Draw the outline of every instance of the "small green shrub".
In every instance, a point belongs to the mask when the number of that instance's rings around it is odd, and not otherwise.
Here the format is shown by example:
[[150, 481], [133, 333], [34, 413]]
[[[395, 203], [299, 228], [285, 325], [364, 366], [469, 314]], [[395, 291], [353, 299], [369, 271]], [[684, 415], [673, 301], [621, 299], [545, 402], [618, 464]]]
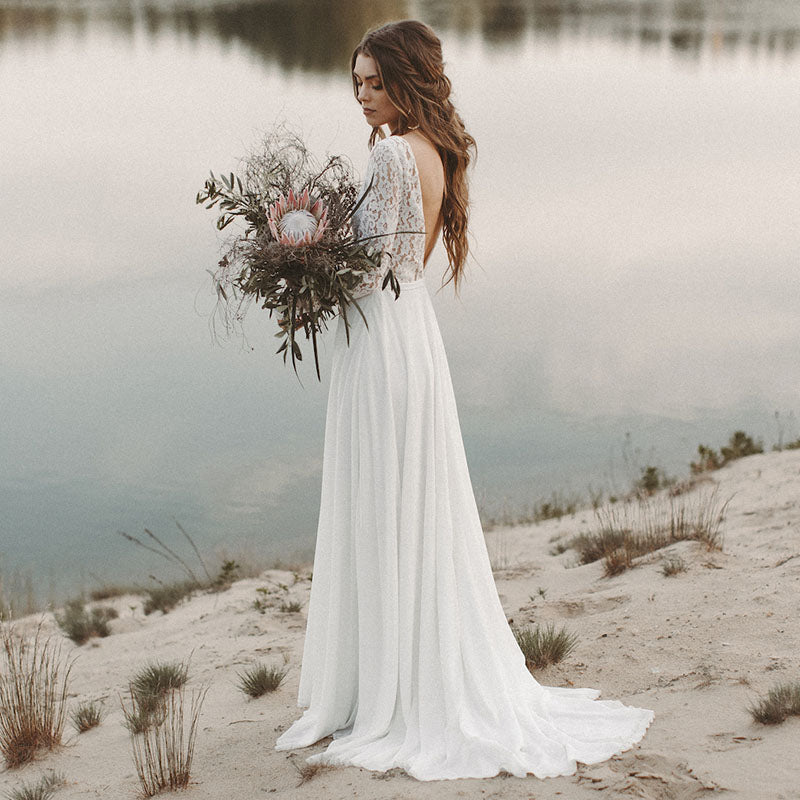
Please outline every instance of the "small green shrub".
[[287, 674], [287, 669], [274, 666], [267, 666], [259, 663], [239, 674], [239, 689], [252, 698], [257, 698], [269, 692], [276, 690]]
[[721, 447], [721, 454], [725, 463], [744, 457], [751, 455], [763, 453], [763, 443], [760, 441], [756, 442], [748, 435], [743, 431], [736, 431], [731, 437], [727, 446]]
[[552, 623], [544, 627], [537, 624], [533, 629], [529, 626], [512, 628], [518, 644], [524, 655], [529, 670], [540, 669], [563, 660], [576, 646], [578, 640], [576, 635], [568, 633], [565, 627], [556, 632], [555, 627]]
[[640, 477], [634, 484], [635, 491], [648, 495], [651, 495], [660, 489], [667, 488], [673, 484], [674, 480], [668, 478], [662, 469], [654, 466], [646, 466], [642, 468]]
[[767, 698], [762, 698], [748, 709], [755, 721], [764, 724], [777, 724], [781, 723], [790, 716], [800, 716], [800, 682], [779, 684], [768, 691]]
[[213, 591], [222, 591], [230, 587], [237, 578], [241, 567], [235, 560], [224, 560], [221, 566], [218, 574], [210, 586]]
[[93, 701], [81, 702], [78, 707], [70, 713], [71, 719], [76, 730], [79, 734], [87, 731], [99, 725], [102, 717], [102, 705]]
[[295, 600], [288, 600], [281, 603], [279, 607], [279, 611], [286, 613], [295, 613], [301, 611], [302, 607], [302, 602]]
[[698, 462], [690, 462], [690, 469], [693, 475], [718, 469], [734, 460], [751, 455], [763, 453], [763, 442], [755, 441], [743, 431], [739, 430], [732, 434], [727, 445], [720, 448], [719, 454], [711, 448], [704, 445], [698, 445]]
[[81, 645], [93, 637], [105, 637], [110, 634], [109, 621], [117, 617], [118, 613], [114, 608], [106, 606], [97, 607], [87, 612], [83, 600], [79, 598], [75, 598], [66, 603], [62, 614], [54, 613], [56, 622], [63, 632], [77, 645]]

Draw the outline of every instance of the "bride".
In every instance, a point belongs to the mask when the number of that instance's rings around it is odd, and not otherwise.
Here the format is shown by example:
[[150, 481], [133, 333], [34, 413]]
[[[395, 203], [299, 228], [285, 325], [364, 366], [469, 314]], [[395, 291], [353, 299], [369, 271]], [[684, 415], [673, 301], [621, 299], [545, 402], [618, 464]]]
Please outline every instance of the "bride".
[[[276, 750], [303, 748], [332, 735], [328, 748], [306, 759], [309, 763], [355, 765], [382, 772], [398, 766], [419, 780], [490, 777], [503, 770], [520, 777], [530, 773], [542, 778], [575, 773], [576, 762], [597, 763], [626, 750], [643, 737], [654, 712], [597, 699], [598, 690], [543, 687], [531, 676], [499, 600], [469, 476], [446, 355], [422, 271], [441, 233], [449, 261], [449, 279], [457, 290], [467, 254], [468, 191], [465, 172], [475, 145], [449, 99], [450, 83], [443, 70], [440, 42], [429, 26], [404, 20], [367, 33], [352, 55], [353, 90], [372, 131], [365, 196], [354, 221], [359, 236], [376, 236], [382, 250], [381, 269], [365, 279], [356, 296], [367, 323], [352, 313], [349, 347], [341, 317], [336, 331], [327, 411], [320, 511], [298, 700], [305, 713], [277, 738]], [[389, 267], [400, 284], [400, 296], [381, 288]]]

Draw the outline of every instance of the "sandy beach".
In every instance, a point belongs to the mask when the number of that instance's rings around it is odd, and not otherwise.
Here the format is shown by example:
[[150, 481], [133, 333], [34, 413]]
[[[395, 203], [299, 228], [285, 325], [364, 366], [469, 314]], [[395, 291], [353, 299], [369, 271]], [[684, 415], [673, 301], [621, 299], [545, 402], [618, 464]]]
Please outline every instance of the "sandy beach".
[[[576, 775], [546, 780], [498, 776], [491, 779], [419, 782], [399, 770], [378, 774], [359, 768], [326, 768], [301, 785], [298, 766], [327, 745], [327, 739], [302, 751], [278, 752], [272, 748], [277, 737], [301, 712], [296, 703], [312, 565], [268, 571], [257, 578], [238, 581], [223, 593], [195, 595], [167, 614], [144, 615], [141, 597], [129, 595], [101, 603], [115, 606], [120, 616], [111, 622], [112, 634], [78, 647], [65, 638], [62, 651], [76, 656], [70, 683], [70, 705], [86, 700], [102, 701], [107, 711], [99, 726], [79, 736], [68, 722], [62, 747], [23, 767], [0, 773], [0, 789], [5, 793], [52, 768], [66, 776], [56, 798], [135, 798], [140, 791], [119, 700], [135, 670], [153, 660], [183, 660], [191, 655], [189, 688], [209, 685], [201, 715], [190, 787], [179, 796], [210, 800], [278, 795], [288, 798], [537, 798], [698, 798], [715, 793], [744, 800], [800, 799], [798, 772], [800, 717], [770, 727], [754, 722], [747, 708], [776, 683], [800, 680], [800, 491], [800, 450], [745, 457], [709, 474], [726, 506], [722, 550], [709, 550], [698, 542], [679, 542], [668, 549], [686, 562], [687, 570], [666, 578], [661, 570], [663, 552], [644, 557], [634, 568], [607, 579], [600, 562], [579, 566], [573, 548], [556, 555], [557, 544], [598, 526], [592, 509], [533, 525], [494, 529], [485, 535], [506, 617], [516, 624], [553, 622], [578, 636], [578, 645], [564, 661], [534, 674], [543, 685], [599, 687], [603, 697], [655, 710], [655, 719], [643, 740], [631, 750], [600, 765], [581, 766]], [[237, 688], [238, 674], [256, 660], [289, 667], [286, 678], [276, 691], [251, 701]], [[283, 613], [275, 604], [260, 611], [252, 604], [259, 597], [299, 600], [303, 610]], [[16, 622], [32, 628], [42, 616], [38, 615]], [[45, 629], [58, 632], [50, 614], [45, 614]]]

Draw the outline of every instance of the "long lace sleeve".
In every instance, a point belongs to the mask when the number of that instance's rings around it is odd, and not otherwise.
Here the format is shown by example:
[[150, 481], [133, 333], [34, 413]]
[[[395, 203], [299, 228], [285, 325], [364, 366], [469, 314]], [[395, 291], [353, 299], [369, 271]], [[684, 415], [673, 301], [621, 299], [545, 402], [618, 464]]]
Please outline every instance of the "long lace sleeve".
[[356, 231], [359, 238], [367, 239], [367, 245], [381, 252], [380, 268], [365, 274], [353, 293], [353, 298], [359, 298], [380, 288], [387, 271], [398, 260], [397, 245], [397, 232], [399, 223], [401, 194], [403, 183], [403, 163], [393, 141], [385, 139], [377, 143], [371, 151], [364, 185], [366, 193], [362, 202], [355, 215]]

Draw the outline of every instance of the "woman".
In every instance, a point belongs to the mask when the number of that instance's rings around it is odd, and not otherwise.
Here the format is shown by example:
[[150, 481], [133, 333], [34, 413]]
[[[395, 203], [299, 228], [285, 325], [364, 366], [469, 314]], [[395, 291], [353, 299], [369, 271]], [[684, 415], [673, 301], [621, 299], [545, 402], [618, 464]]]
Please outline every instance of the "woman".
[[[541, 687], [528, 671], [497, 594], [469, 476], [445, 351], [422, 271], [441, 230], [449, 260], [450, 278], [457, 289], [467, 253], [467, 167], [474, 144], [449, 100], [450, 83], [443, 71], [440, 41], [423, 23], [403, 20], [368, 33], [352, 55], [354, 91], [372, 131], [366, 195], [355, 222], [359, 236], [376, 236], [382, 250], [381, 269], [368, 276], [357, 293], [367, 324], [353, 313], [349, 347], [341, 320], [336, 332], [326, 424], [321, 505], [298, 699], [305, 712], [277, 739], [276, 750], [306, 747], [332, 734], [328, 748], [306, 759], [310, 763], [350, 764], [381, 771], [399, 766], [419, 780], [494, 776], [500, 771], [542, 777], [573, 774], [577, 761], [594, 764], [630, 747], [644, 735], [654, 713], [612, 701], [596, 701], [597, 690]], [[382, 288], [389, 267], [400, 284], [400, 296]]]

